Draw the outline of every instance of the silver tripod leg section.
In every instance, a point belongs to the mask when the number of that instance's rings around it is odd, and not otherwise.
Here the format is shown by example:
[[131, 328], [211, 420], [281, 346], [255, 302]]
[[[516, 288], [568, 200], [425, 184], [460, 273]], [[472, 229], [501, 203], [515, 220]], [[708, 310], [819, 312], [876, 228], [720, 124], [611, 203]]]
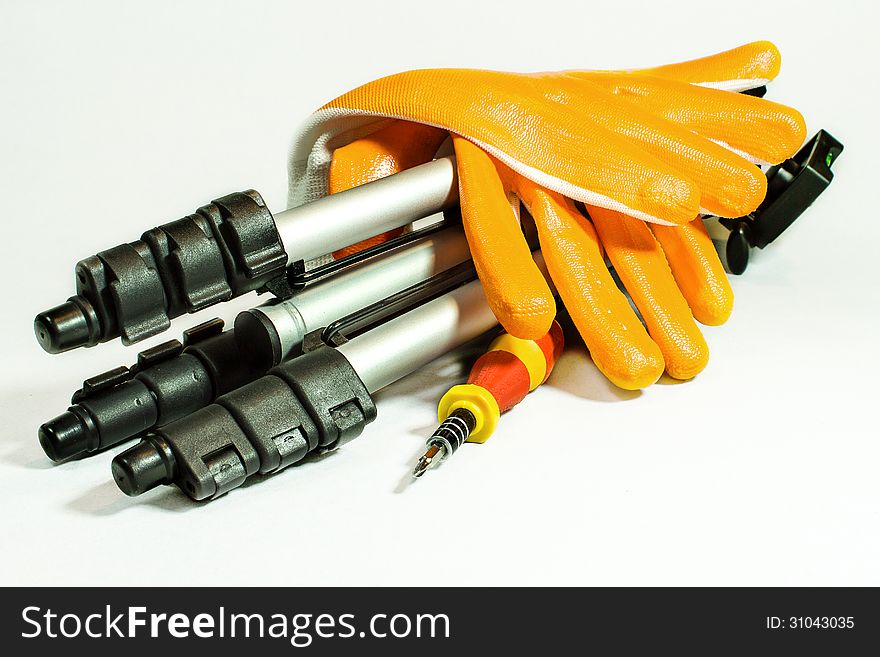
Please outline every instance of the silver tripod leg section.
[[454, 205], [458, 200], [458, 187], [454, 157], [445, 157], [344, 192], [327, 196], [313, 202], [275, 214], [275, 223], [288, 257], [288, 262], [307, 261], [439, 212]]
[[488, 306], [480, 282], [473, 281], [383, 324], [378, 326], [342, 345], [338, 349], [351, 364], [369, 391], [374, 392], [421, 368], [433, 360], [479, 336], [498, 323]]
[[306, 287], [287, 301], [255, 308], [247, 312], [260, 315], [274, 327], [277, 342], [280, 347], [282, 361], [298, 351], [305, 335], [336, 320], [432, 277], [470, 258], [466, 239], [461, 227], [450, 227], [367, 262], [356, 265], [348, 270]]

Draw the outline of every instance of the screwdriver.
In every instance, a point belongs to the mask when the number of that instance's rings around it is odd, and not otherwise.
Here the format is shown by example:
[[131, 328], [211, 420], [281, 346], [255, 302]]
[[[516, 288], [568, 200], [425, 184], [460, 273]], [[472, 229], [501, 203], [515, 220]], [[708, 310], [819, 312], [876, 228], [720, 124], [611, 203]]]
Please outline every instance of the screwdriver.
[[482, 443], [489, 439], [494, 432], [501, 414], [511, 409], [548, 378], [564, 347], [563, 331], [555, 320], [549, 332], [537, 341], [523, 340], [504, 332], [491, 343], [487, 352], [474, 363], [466, 384], [453, 386], [441, 399], [438, 406], [438, 420], [442, 423], [426, 442], [427, 450], [420, 458], [412, 473], [413, 478], [419, 478], [428, 470], [449, 457], [466, 441]]

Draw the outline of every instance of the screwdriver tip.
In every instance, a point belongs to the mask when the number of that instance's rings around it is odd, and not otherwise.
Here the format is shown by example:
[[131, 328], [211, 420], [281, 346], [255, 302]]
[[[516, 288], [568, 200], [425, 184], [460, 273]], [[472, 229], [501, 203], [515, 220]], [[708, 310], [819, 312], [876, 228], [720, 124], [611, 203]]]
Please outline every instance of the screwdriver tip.
[[439, 444], [435, 443], [430, 445], [425, 453], [420, 458], [412, 473], [413, 478], [420, 478], [426, 471], [440, 462], [445, 455], [445, 449]]

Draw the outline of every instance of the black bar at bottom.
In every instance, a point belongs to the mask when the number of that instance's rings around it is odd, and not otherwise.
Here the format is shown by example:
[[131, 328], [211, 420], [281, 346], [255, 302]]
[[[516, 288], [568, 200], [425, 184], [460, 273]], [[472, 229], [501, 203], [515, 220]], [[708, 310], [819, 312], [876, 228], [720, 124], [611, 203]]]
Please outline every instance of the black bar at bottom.
[[378, 649], [384, 655], [432, 655], [473, 654], [472, 650], [487, 650], [491, 654], [596, 654], [738, 654], [828, 654], [845, 655], [868, 654], [880, 644], [880, 605], [876, 589], [705, 589], [581, 589], [517, 588], [497, 589], [363, 588], [351, 589], [275, 588], [27, 589], [4, 589], [0, 611], [4, 653], [17, 655], [29, 650], [82, 648], [91, 656], [176, 654], [241, 654], [252, 647], [261, 655], [289, 654], [299, 648], [312, 655], [371, 654]]

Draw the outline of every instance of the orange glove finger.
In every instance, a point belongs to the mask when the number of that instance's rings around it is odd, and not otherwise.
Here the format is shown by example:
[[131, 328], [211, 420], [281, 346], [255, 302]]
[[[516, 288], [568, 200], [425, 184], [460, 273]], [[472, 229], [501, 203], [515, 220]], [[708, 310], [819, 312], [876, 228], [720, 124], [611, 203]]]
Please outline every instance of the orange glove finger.
[[[587, 79], [570, 75], [551, 74], [544, 77], [553, 99], [569, 111], [582, 113], [598, 125], [623, 138], [674, 169], [684, 178], [695, 182], [700, 192], [700, 205], [706, 212], [723, 217], [739, 217], [756, 209], [766, 195], [766, 178], [759, 169], [747, 160], [725, 148], [685, 128], [643, 110], [633, 103], [607, 93]], [[728, 94], [728, 106], [735, 106], [738, 95]], [[699, 88], [687, 86], [684, 90], [687, 95]]]
[[[376, 180], [430, 161], [447, 136], [446, 132], [430, 126], [404, 121], [395, 121], [373, 133], [335, 150], [328, 174], [328, 193], [333, 194]], [[368, 239], [335, 252], [333, 256], [338, 259], [384, 242], [401, 234], [404, 229], [400, 228]]]
[[572, 74], [587, 79], [610, 93], [634, 103], [646, 112], [674, 123], [742, 154], [750, 160], [765, 163], [776, 164], [792, 156], [801, 146], [806, 136], [806, 126], [802, 115], [795, 109], [760, 98], [692, 85], [682, 82], [657, 77], [596, 73]]
[[689, 224], [679, 227], [651, 226], [653, 233], [662, 247], [676, 282], [697, 321], [707, 325], [721, 325], [730, 317], [733, 306], [733, 293], [725, 271], [701, 217], [697, 217]]
[[703, 370], [708, 361], [708, 347], [693, 318], [691, 311], [670, 270], [662, 248], [645, 223], [615, 212], [600, 208], [588, 207], [593, 223], [611, 262], [643, 318], [651, 337], [658, 345], [665, 361], [667, 374], [677, 379], [690, 379]]
[[[440, 127], [464, 136], [518, 173], [545, 187], [577, 200], [613, 208], [644, 220], [680, 224], [688, 223], [699, 210], [699, 190], [693, 182], [637, 145], [596, 124], [583, 112], [574, 112], [548, 99], [553, 87], [539, 76], [460, 69], [441, 69], [402, 72], [367, 84], [343, 95], [323, 107], [313, 118], [313, 123], [320, 124], [324, 117], [353, 116], [376, 116], [406, 119]], [[607, 97], [607, 92], [592, 86], [592, 97]]]
[[683, 82], [732, 91], [741, 91], [765, 85], [778, 75], [781, 64], [781, 56], [775, 45], [768, 41], [757, 41], [726, 51], [698, 59], [656, 67], [641, 69], [625, 73], [643, 74], [662, 77]]
[[479, 148], [464, 138], [452, 135], [456, 155], [463, 224], [475, 266], [489, 305], [504, 328], [515, 337], [536, 340], [548, 332], [556, 314], [555, 301], [547, 283], [534, 261], [520, 227], [515, 218], [507, 195], [492, 159]]
[[598, 238], [592, 224], [577, 211], [572, 201], [556, 193], [541, 189], [526, 179], [519, 178], [516, 189], [535, 220], [545, 263], [558, 292], [586, 345], [597, 368], [614, 384], [625, 389], [634, 390], [649, 386], [659, 378], [664, 370], [664, 359], [658, 346], [650, 337], [613, 279], [604, 261]]

